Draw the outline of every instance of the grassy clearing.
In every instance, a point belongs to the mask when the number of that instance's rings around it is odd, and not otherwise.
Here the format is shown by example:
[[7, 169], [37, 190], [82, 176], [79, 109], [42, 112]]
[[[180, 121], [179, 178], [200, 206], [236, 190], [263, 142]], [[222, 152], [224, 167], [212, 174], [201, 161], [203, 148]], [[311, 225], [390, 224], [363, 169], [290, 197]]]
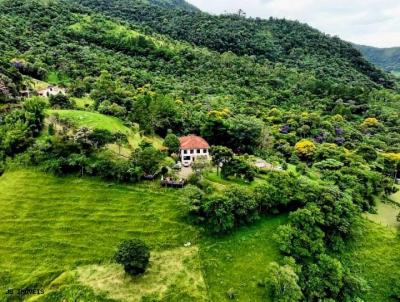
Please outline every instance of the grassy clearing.
[[60, 74], [60, 73], [56, 71], [53, 71], [48, 74], [46, 81], [51, 84], [55, 85], [66, 84], [70, 82], [70, 78], [66, 75], [64, 74]]
[[[129, 128], [119, 119], [115, 117], [109, 116], [94, 112], [75, 110], [52, 110], [46, 110], [47, 116], [56, 113], [62, 118], [70, 120], [74, 123], [76, 127], [88, 127], [94, 129], [103, 129], [108, 130], [113, 133], [115, 133], [119, 131], [127, 135], [129, 144], [128, 148], [122, 148], [120, 153], [126, 156], [130, 155], [132, 149], [137, 149], [142, 141], [145, 140], [153, 144], [154, 148], [163, 149], [163, 139], [158, 136], [142, 136], [139, 132]], [[119, 147], [115, 144], [109, 146], [112, 151], [119, 154]], [[90, 99], [86, 99], [86, 101], [82, 99], [82, 102], [90, 102]]]
[[156, 252], [152, 254], [149, 267], [145, 274], [139, 277], [131, 277], [125, 274], [121, 266], [114, 264], [103, 266], [95, 265], [78, 268], [79, 281], [86, 286], [95, 289], [96, 292], [103, 292], [107, 293], [107, 297], [117, 300], [140, 301], [145, 298], [167, 299], [166, 297], [171, 295], [175, 297], [172, 301], [207, 301], [207, 294], [205, 284], [201, 270], [197, 247], [182, 248], [160, 252]]
[[72, 270], [82, 265], [109, 263], [117, 244], [122, 240], [130, 238], [139, 238], [145, 240], [154, 251], [169, 249], [182, 246], [187, 241], [196, 242], [198, 235], [195, 228], [184, 221], [185, 213], [184, 206], [179, 196], [179, 191], [159, 188], [157, 184], [149, 183], [138, 185], [122, 185], [104, 182], [94, 179], [82, 179], [70, 177], [60, 178], [38, 172], [21, 170], [7, 172], [0, 179], [0, 242], [0, 301], [6, 288], [34, 285], [46, 286], [63, 272]]
[[[149, 267], [143, 275], [136, 277], [132, 277], [126, 274], [121, 266], [116, 264], [98, 264], [81, 266], [74, 270], [62, 274], [50, 284], [45, 295], [41, 297], [35, 297], [34, 301], [80, 301], [83, 299], [78, 295], [90, 296], [83, 301], [130, 301], [134, 302], [147, 301], [207, 301], [207, 293], [203, 277], [200, 266], [197, 247], [193, 246], [191, 247], [182, 247], [170, 250], [152, 252]], [[77, 295], [76, 289], [81, 292]]]
[[394, 284], [400, 280], [400, 240], [396, 231], [366, 220], [362, 224], [362, 232], [358, 235], [356, 239], [351, 242], [349, 250], [344, 256], [353, 271], [363, 277], [368, 283], [370, 289], [365, 295], [364, 300], [367, 302], [383, 302], [398, 301], [390, 297]]
[[257, 186], [257, 185], [265, 182], [265, 180], [260, 177], [256, 177], [254, 181], [250, 183], [249, 183], [242, 179], [238, 179], [233, 177], [229, 177], [228, 179], [222, 179], [220, 175], [216, 175], [218, 174], [214, 168], [213, 170], [207, 173], [205, 173], [204, 178], [212, 185], [217, 189], [222, 190], [227, 188], [230, 186], [234, 185], [238, 185], [244, 187], [249, 187], [249, 188]]
[[73, 110], [48, 110], [45, 112], [49, 115], [53, 114], [57, 114], [62, 118], [71, 120], [78, 128], [83, 126], [95, 129], [104, 129], [114, 133], [118, 131], [129, 134], [131, 130], [123, 124], [123, 122], [119, 119], [114, 117], [108, 116], [98, 113], [85, 111]]
[[269, 301], [265, 293], [265, 289], [257, 286], [258, 282], [266, 278], [266, 270], [269, 263], [273, 261], [278, 261], [281, 257], [279, 253], [278, 248], [272, 237], [278, 226], [286, 222], [287, 216], [282, 215], [271, 218], [262, 219], [260, 222], [249, 227], [242, 228], [233, 234], [222, 238], [209, 238], [204, 241], [200, 251], [205, 278], [209, 289], [210, 295], [212, 301], [229, 301], [227, 295], [227, 291], [231, 289], [237, 296], [236, 301]]
[[94, 104], [94, 100], [92, 99], [88, 96], [80, 98], [71, 98], [75, 103], [77, 107], [77, 108], [82, 109], [82, 110], [87, 108], [88, 107], [92, 106]]
[[397, 221], [397, 215], [398, 215], [400, 211], [400, 207], [393, 205], [395, 204], [388, 203], [378, 202], [377, 207], [377, 214], [373, 214], [367, 213], [365, 216], [369, 219], [381, 225], [397, 229], [400, 229], [400, 222]]

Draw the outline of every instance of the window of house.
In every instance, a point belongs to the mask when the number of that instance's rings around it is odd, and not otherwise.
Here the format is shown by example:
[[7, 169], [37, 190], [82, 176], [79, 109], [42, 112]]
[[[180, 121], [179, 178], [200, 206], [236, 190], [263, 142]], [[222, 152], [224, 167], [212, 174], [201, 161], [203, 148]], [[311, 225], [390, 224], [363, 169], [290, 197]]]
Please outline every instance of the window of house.
[[184, 150], [183, 153], [186, 154], [187, 154], [187, 150]]
[[190, 154], [194, 154], [194, 150], [190, 150]]
[[184, 156], [183, 159], [185, 161], [190, 161], [191, 159], [191, 157], [189, 156]]
[[206, 154], [207, 153], [207, 149], [203, 149], [203, 153]]
[[201, 149], [197, 149], [197, 154], [200, 154], [201, 153]]

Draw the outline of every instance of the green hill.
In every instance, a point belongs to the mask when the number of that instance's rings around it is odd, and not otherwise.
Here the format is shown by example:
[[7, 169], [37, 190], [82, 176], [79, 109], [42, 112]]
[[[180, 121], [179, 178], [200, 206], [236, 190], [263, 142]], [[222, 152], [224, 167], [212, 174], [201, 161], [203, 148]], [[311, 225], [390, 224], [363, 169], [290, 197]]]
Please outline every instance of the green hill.
[[149, 3], [163, 7], [178, 9], [183, 9], [183, 10], [192, 12], [199, 11], [199, 9], [193, 5], [184, 0], [148, 0]]
[[221, 52], [231, 52], [241, 55], [255, 56], [265, 58], [273, 62], [281, 62], [290, 67], [297, 67], [304, 70], [315, 70], [319, 76], [344, 80], [351, 83], [355, 73], [364, 75], [373, 81], [390, 87], [394, 84], [386, 75], [364, 59], [358, 51], [349, 43], [343, 41], [336, 37], [327, 36], [305, 24], [294, 21], [270, 18], [269, 20], [255, 19], [249, 19], [235, 15], [228, 15], [214, 16], [201, 12], [179, 11], [146, 5], [135, 0], [69, 0], [114, 17], [120, 18], [131, 23], [145, 26], [155, 32], [167, 35], [174, 39], [185, 41]]
[[[398, 249], [400, 240], [394, 230], [365, 221], [366, 212], [374, 213], [392, 226], [396, 215], [376, 206], [386, 196], [395, 196], [394, 179], [400, 175], [400, 93], [391, 76], [369, 63], [349, 44], [298, 22], [274, 19], [248, 19], [234, 15], [214, 16], [189, 8], [181, 1], [23, 0], [0, 0], [0, 80], [10, 95], [0, 98], [0, 281], [0, 301], [22, 300], [26, 297], [6, 296], [6, 289], [43, 288], [45, 294], [25, 298], [34, 301], [170, 301], [271, 301], [288, 297], [284, 293], [288, 287], [295, 300], [335, 301], [389, 302], [400, 296]], [[129, 276], [112, 258], [121, 240], [142, 238], [151, 250], [150, 262], [143, 276]], [[196, 159], [192, 176], [189, 169], [178, 170], [179, 136], [199, 134], [213, 146], [214, 163]], [[24, 97], [20, 90], [27, 86], [37, 90], [48, 83], [65, 87], [67, 94], [48, 97]], [[176, 189], [161, 187], [172, 179], [186, 179], [192, 186]]]
[[359, 45], [355, 45], [356, 48], [360, 50], [364, 57], [377, 66], [387, 71], [395, 73], [400, 73], [400, 47], [384, 48], [379, 48], [367, 46]]

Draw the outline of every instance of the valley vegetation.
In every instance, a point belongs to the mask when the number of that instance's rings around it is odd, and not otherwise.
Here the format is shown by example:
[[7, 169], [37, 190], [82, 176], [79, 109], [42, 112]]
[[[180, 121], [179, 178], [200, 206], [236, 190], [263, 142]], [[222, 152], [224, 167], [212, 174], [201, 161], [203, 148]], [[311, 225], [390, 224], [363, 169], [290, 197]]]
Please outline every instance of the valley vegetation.
[[[263, 20], [234, 15], [211, 16], [182, 1], [5, 0], [0, 2], [0, 156], [0, 240], [5, 244], [0, 250], [0, 288], [43, 286], [46, 293], [36, 301], [74, 300], [89, 301], [350, 301], [398, 301], [400, 294], [397, 230], [370, 222], [366, 213], [375, 214], [379, 202], [392, 202], [398, 188], [396, 182], [400, 175], [400, 95], [397, 80], [365, 60], [352, 45], [296, 22], [276, 19]], [[211, 144], [212, 163], [196, 162], [187, 187], [181, 191], [161, 188], [157, 179], [162, 176], [173, 177], [180, 135], [199, 134]], [[38, 86], [50, 84], [67, 89], [67, 94], [43, 97], [37, 95]], [[131, 272], [141, 272], [141, 276], [128, 280], [115, 260]], [[258, 168], [254, 163], [260, 159], [270, 163], [271, 168]], [[139, 254], [139, 264], [130, 256]], [[14, 298], [0, 295], [1, 301]]]

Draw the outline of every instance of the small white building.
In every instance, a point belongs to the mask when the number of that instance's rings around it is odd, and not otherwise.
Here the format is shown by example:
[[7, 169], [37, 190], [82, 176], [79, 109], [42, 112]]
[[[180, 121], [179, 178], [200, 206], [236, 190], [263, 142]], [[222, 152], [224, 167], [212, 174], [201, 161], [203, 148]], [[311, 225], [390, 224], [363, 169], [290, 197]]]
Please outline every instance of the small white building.
[[210, 159], [209, 151], [210, 147], [208, 143], [202, 138], [198, 136], [194, 135], [190, 135], [179, 138], [180, 144], [180, 154], [182, 165], [187, 167], [191, 165], [196, 159], [200, 157]]
[[54, 96], [55, 95], [61, 94], [65, 95], [66, 94], [66, 90], [67, 89], [56, 86], [49, 85], [47, 88], [39, 90], [37, 92], [39, 96], [48, 97], [52, 95]]

